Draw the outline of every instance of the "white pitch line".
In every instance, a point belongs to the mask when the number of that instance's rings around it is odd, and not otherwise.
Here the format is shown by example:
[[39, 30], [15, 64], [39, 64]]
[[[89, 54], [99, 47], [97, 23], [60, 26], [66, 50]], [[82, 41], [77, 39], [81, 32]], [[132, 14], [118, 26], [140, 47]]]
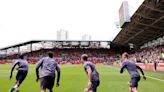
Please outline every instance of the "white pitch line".
[[146, 77], [156, 80], [163, 82], [164, 82], [164, 80], [156, 78], [150, 76], [146, 76]]
[[[145, 76], [151, 79], [157, 80], [163, 82], [164, 82], [164, 80], [156, 78], [149, 76]], [[111, 66], [106, 66], [109, 67]], [[110, 67], [113, 68], [115, 67]], [[117, 69], [116, 67], [115, 69]]]

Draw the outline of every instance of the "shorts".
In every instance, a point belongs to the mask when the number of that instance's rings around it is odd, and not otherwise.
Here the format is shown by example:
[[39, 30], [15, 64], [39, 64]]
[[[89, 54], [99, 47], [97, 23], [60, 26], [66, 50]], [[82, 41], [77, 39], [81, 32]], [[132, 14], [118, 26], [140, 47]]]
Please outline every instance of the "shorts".
[[45, 89], [47, 88], [48, 89], [52, 89], [54, 85], [55, 77], [48, 76], [44, 76], [46, 77], [42, 77], [40, 80], [40, 84], [41, 82], [40, 86]]
[[20, 70], [18, 70], [16, 77], [17, 83], [19, 80], [19, 85], [23, 82], [27, 75], [28, 71]]
[[99, 80], [97, 81], [92, 81], [92, 83], [90, 87], [87, 87], [89, 91], [97, 92], [95, 91], [97, 91], [97, 87], [100, 85], [100, 81]]
[[138, 85], [139, 80], [140, 82], [140, 77], [133, 77], [135, 78], [131, 78], [130, 85], [132, 87], [136, 87], [137, 89]]

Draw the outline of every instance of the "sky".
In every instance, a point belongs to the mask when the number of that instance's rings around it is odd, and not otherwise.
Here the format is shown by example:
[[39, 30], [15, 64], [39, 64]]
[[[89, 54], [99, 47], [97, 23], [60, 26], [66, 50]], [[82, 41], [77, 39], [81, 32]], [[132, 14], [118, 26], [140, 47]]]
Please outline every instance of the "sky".
[[[91, 35], [93, 41], [94, 40], [107, 40], [112, 41], [120, 31], [121, 30], [116, 27], [115, 23], [119, 21], [119, 18], [118, 11], [120, 7], [123, 0], [0, 0], [0, 48], [32, 40], [56, 40], [57, 38], [57, 31], [61, 29], [67, 30], [69, 33], [69, 40], [80, 40], [82, 39], [82, 35], [87, 34]], [[131, 16], [144, 0], [126, 0], [129, 1], [130, 11]]]

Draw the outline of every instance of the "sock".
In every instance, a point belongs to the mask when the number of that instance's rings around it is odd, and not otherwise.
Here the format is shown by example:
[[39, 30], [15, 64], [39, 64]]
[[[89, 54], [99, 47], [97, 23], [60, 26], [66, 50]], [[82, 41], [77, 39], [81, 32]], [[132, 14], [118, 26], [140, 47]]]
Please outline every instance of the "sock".
[[9, 92], [13, 92], [15, 89], [13, 86], [9, 91]]
[[16, 91], [18, 89], [19, 90], [17, 85], [15, 85], [15, 86], [11, 88], [9, 92], [13, 92], [16, 88]]
[[13, 88], [17, 89], [18, 87], [17, 83]]
[[16, 92], [19, 92], [19, 88], [18, 87], [14, 90], [16, 90]]

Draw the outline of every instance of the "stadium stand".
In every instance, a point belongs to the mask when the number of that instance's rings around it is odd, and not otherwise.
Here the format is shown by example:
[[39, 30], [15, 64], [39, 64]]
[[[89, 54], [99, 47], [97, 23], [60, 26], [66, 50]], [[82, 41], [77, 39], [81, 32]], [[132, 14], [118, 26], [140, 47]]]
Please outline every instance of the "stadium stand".
[[[27, 42], [16, 45], [2, 49], [2, 50], [6, 50], [6, 57], [1, 57], [1, 61], [2, 60], [6, 62], [11, 62], [15, 59], [17, 58], [18, 53], [24, 52], [23, 54], [26, 56], [29, 62], [30, 63], [34, 64], [42, 57], [48, 52], [52, 52], [54, 53], [54, 57], [56, 60], [57, 61], [62, 64], [67, 63], [76, 64], [81, 63], [80, 60], [80, 56], [85, 53], [86, 53], [90, 56], [89, 60], [94, 62], [95, 63], [99, 63], [115, 61], [116, 58], [113, 58], [113, 56], [115, 53], [115, 51], [110, 48], [110, 42], [108, 41], [29, 41], [31, 42]], [[35, 44], [37, 44], [38, 47], [40, 43], [42, 46], [37, 50], [33, 50]], [[26, 47], [27, 45], [28, 50], [26, 49], [27, 53], [19, 49], [22, 47]], [[15, 49], [11, 51], [10, 50], [10, 49]], [[51, 48], [46, 48], [49, 46]], [[48, 42], [48, 46], [47, 44]], [[51, 42], [53, 43], [50, 43]]]
[[147, 63], [161, 62], [162, 63], [164, 59], [163, 55], [164, 53], [164, 46], [156, 46], [158, 47], [149, 48], [141, 49], [133, 54], [131, 54], [131, 57], [135, 57], [135, 61], [137, 62], [141, 62], [146, 64]]
[[[54, 54], [54, 58], [55, 58], [57, 62], [62, 63], [80, 63], [80, 58], [82, 54], [86, 53], [90, 56], [89, 60], [94, 62], [97, 63], [107, 62], [111, 61], [115, 61], [113, 57], [114, 53], [109, 51], [110, 50], [104, 49], [53, 49], [55, 50], [51, 49], [43, 49], [45, 50], [40, 50], [27, 53], [25, 53], [25, 56], [29, 57], [27, 58], [30, 64], [31, 63], [35, 63], [48, 52], [53, 52]], [[12, 55], [5, 58], [7, 60], [11, 59], [15, 59], [17, 55]]]

